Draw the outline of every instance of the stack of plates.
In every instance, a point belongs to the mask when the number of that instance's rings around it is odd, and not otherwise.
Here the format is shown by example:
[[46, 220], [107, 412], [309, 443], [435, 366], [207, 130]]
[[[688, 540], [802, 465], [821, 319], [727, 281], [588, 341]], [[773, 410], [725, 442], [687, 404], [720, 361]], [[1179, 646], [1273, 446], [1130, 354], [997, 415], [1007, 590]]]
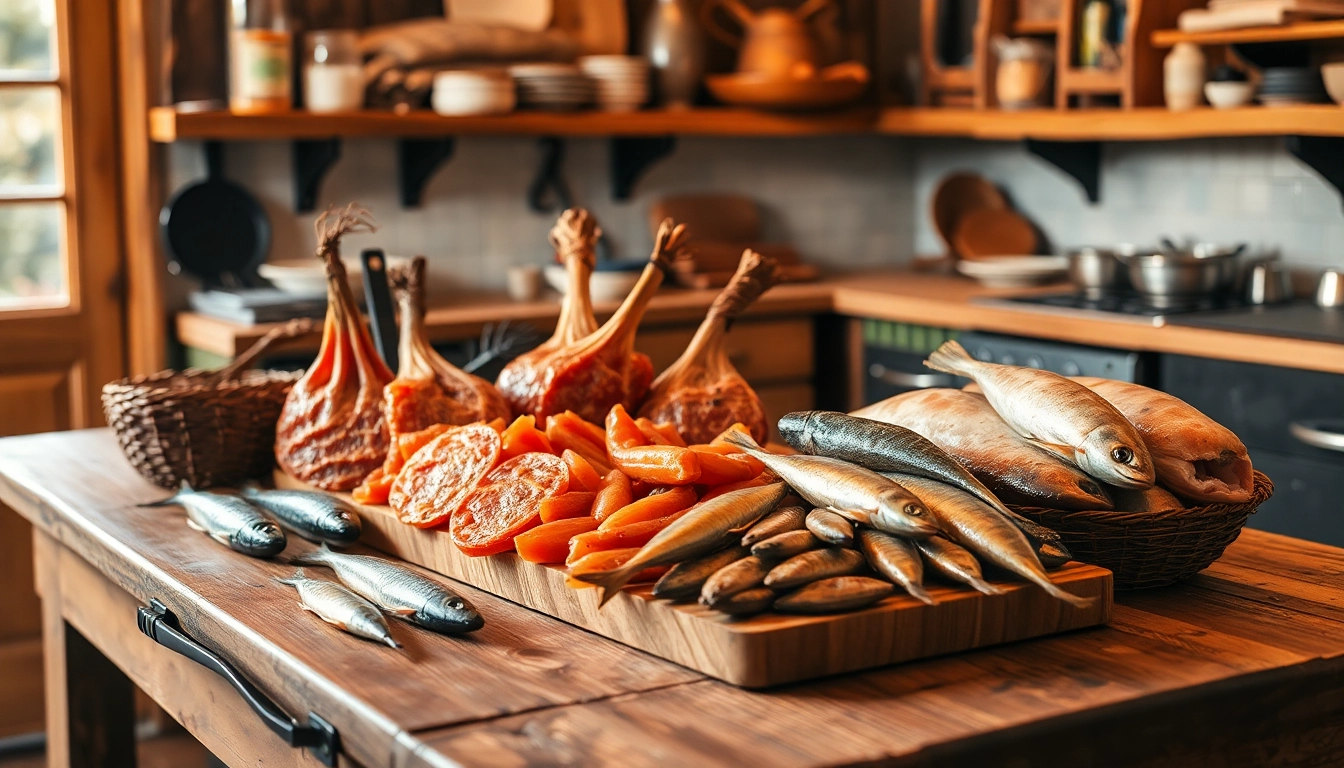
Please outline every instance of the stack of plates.
[[1272, 67], [1264, 69], [1259, 94], [1260, 101], [1267, 106], [1282, 106], [1298, 104], [1309, 104], [1330, 103], [1330, 98], [1324, 86], [1319, 68]]
[[573, 111], [594, 102], [594, 82], [576, 66], [568, 64], [536, 63], [510, 66], [509, 71], [517, 85], [518, 103], [520, 107], [552, 111]]
[[1068, 259], [1061, 256], [1004, 256], [978, 259], [973, 261], [961, 260], [956, 263], [957, 271], [978, 281], [988, 287], [1022, 287], [1057, 280], [1067, 273]]
[[633, 112], [649, 100], [649, 63], [645, 58], [636, 56], [606, 55], [581, 57], [579, 64], [581, 71], [595, 82], [597, 102], [602, 110], [612, 112]]

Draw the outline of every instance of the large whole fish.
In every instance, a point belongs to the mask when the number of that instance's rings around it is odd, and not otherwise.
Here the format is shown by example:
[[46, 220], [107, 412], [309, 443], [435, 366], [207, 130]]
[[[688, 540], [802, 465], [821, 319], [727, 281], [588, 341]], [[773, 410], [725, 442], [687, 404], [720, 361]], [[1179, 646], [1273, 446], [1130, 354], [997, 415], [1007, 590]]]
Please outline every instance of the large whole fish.
[[1234, 433], [1178, 398], [1141, 385], [1099, 378], [1081, 377], [1073, 379], [1107, 400], [1137, 428], [1152, 457], [1158, 479], [1177, 494], [1200, 501], [1241, 503], [1251, 499], [1254, 485], [1252, 464], [1246, 448]]
[[278, 583], [294, 586], [298, 592], [302, 607], [318, 616], [322, 620], [350, 634], [384, 644], [394, 648], [400, 647], [391, 635], [390, 629], [382, 614], [376, 606], [342, 586], [330, 581], [307, 578], [301, 568], [290, 578], [275, 578]]
[[983, 396], [954, 389], [928, 389], [902, 394], [858, 410], [854, 415], [907, 428], [929, 439], [965, 466], [1003, 501], [1020, 505], [1072, 510], [1106, 510], [1113, 508], [1101, 485], [1075, 466], [1040, 448], [1016, 433], [999, 417]]
[[956, 459], [930, 440], [909, 428], [868, 418], [827, 411], [803, 411], [787, 414], [779, 420], [779, 431], [790, 446], [804, 453], [841, 459], [878, 472], [901, 472], [955, 485], [980, 499], [1006, 516], [1028, 535], [1042, 557], [1056, 565], [1071, 559], [1058, 534], [1013, 512], [980, 480]]
[[328, 493], [311, 491], [267, 490], [254, 486], [247, 486], [242, 489], [241, 494], [245, 499], [268, 512], [283, 526], [314, 542], [325, 542], [338, 546], [346, 546], [355, 543], [361, 534], [361, 521], [353, 506]]
[[909, 541], [883, 532], [865, 528], [858, 532], [859, 547], [872, 569], [903, 588], [913, 597], [931, 606], [934, 602], [923, 586], [923, 563], [918, 549]]
[[179, 491], [167, 499], [141, 505], [145, 507], [182, 506], [186, 511], [188, 526], [243, 554], [260, 558], [271, 557], [283, 551], [287, 543], [285, 534], [276, 523], [247, 501], [237, 496], [195, 491], [184, 481]]
[[376, 557], [335, 553], [324, 544], [320, 548], [293, 560], [296, 565], [317, 565], [329, 567], [345, 585], [386, 612], [436, 632], [444, 634], [460, 634], [480, 629], [484, 624], [483, 618], [470, 603], [441, 584], [416, 572]]
[[860, 523], [893, 533], [916, 537], [938, 533], [938, 526], [917, 496], [876, 472], [837, 459], [803, 454], [784, 456], [765, 451], [742, 429], [730, 429], [720, 438], [758, 459], [772, 472], [786, 482], [800, 495], [815, 506], [830, 509]]
[[947, 341], [930, 355], [925, 364], [933, 369], [974, 379], [992, 407], [1015, 431], [1049, 451], [1075, 464], [1096, 479], [1119, 487], [1146, 488], [1154, 484], [1153, 464], [1142, 438], [1133, 425], [1112, 405], [1091, 390], [1058, 374], [1025, 367], [994, 364], [975, 360], [955, 341]]
[[1093, 600], [1068, 593], [1052, 582], [1024, 534], [997, 512], [975, 497], [953, 486], [919, 477], [895, 474], [894, 478], [919, 495], [942, 524], [949, 537], [983, 560], [1036, 584], [1053, 597], [1080, 608], [1090, 606]]
[[681, 562], [706, 553], [721, 545], [726, 535], [750, 526], [779, 504], [788, 491], [784, 482], [732, 491], [696, 505], [646, 543], [633, 557], [620, 567], [612, 570], [575, 574], [576, 579], [600, 586], [599, 607], [609, 600], [637, 574], [647, 568]]

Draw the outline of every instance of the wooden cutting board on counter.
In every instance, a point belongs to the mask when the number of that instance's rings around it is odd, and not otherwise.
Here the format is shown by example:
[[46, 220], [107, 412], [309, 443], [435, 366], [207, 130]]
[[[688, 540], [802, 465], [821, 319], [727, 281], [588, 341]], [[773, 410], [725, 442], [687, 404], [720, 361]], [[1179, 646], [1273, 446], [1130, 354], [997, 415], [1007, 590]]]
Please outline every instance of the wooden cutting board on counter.
[[[1112, 575], [1107, 569], [1073, 562], [1051, 573], [1055, 582], [1073, 594], [1097, 598], [1089, 609], [1077, 609], [1050, 597], [1036, 587], [1016, 581], [994, 581], [1006, 593], [990, 597], [966, 588], [929, 584], [928, 590], [938, 604], [931, 607], [901, 593], [865, 610], [826, 616], [800, 616], [772, 613], [736, 620], [693, 603], [672, 603], [651, 598], [651, 584], [632, 586], [598, 610], [596, 589], [568, 588], [563, 567], [533, 564], [511, 554], [474, 558], [457, 551], [446, 530], [420, 529], [401, 523], [389, 507], [358, 505], [345, 494], [337, 494], [359, 507], [364, 522], [361, 543], [539, 612], [733, 684], [750, 688], [763, 688], [1107, 624], [1112, 610]], [[277, 470], [275, 480], [277, 488], [312, 489]]]

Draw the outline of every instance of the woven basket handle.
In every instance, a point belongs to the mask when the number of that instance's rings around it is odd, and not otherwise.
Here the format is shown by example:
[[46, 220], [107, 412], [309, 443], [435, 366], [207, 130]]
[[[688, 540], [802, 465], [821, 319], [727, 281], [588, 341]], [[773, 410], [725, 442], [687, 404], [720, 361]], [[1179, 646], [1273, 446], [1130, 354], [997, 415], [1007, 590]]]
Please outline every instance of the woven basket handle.
[[214, 372], [211, 376], [212, 384], [231, 379], [241, 371], [246, 370], [276, 342], [312, 332], [317, 328], [316, 321], [310, 318], [296, 318], [276, 327], [268, 332], [243, 353], [226, 366]]

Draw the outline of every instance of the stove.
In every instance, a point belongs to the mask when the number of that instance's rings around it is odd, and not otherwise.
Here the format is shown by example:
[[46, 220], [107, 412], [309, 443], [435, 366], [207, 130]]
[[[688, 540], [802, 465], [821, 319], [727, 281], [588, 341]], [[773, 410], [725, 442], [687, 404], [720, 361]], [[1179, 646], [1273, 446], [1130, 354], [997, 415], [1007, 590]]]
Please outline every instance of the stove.
[[1293, 302], [1295, 303], [1245, 307], [1240, 309], [1203, 313], [1170, 319], [1171, 324], [1178, 325], [1336, 343], [1344, 343], [1344, 308], [1321, 308], [1311, 302]]
[[1206, 297], [1193, 299], [1189, 302], [1170, 307], [1158, 308], [1146, 303], [1138, 293], [1107, 294], [1096, 300], [1070, 290], [1070, 292], [976, 299], [976, 303], [1033, 310], [1053, 314], [1083, 318], [1130, 321], [1146, 325], [1163, 326], [1174, 316], [1247, 308], [1243, 301], [1230, 297]]

